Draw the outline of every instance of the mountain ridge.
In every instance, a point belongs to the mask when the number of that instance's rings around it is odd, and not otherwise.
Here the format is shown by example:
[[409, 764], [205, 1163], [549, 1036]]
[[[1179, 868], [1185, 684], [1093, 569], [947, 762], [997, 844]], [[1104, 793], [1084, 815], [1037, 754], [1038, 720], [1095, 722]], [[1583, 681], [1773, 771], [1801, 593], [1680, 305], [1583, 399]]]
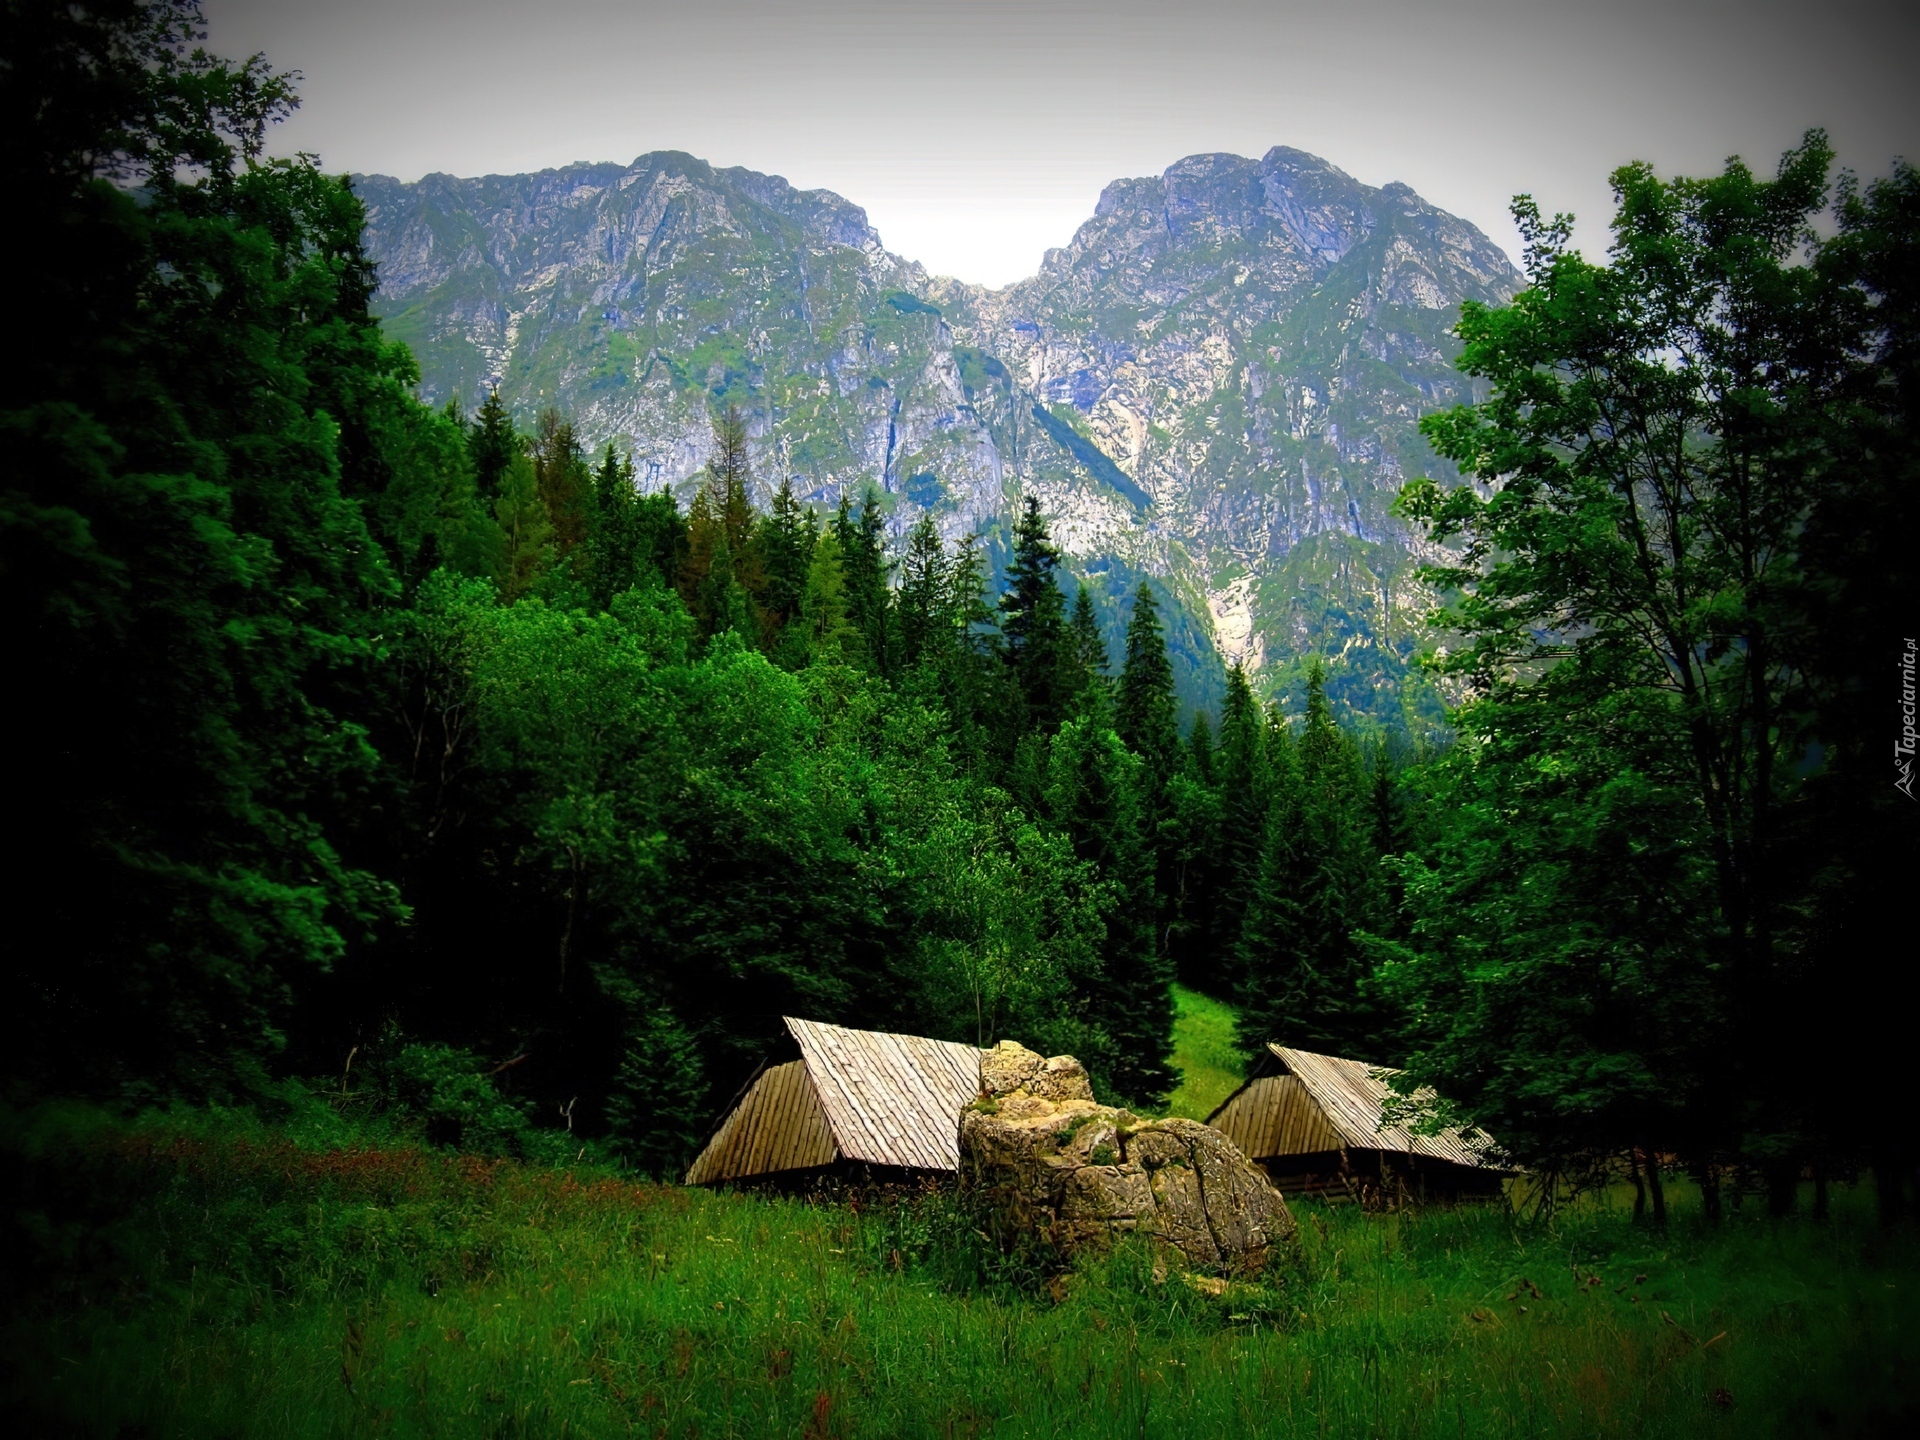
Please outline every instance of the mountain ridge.
[[840, 195], [671, 151], [515, 176], [354, 179], [368, 207], [368, 250], [380, 267], [379, 313], [420, 355], [426, 397], [476, 399], [495, 383], [523, 420], [546, 402], [569, 410], [587, 441], [631, 446], [642, 482], [689, 493], [706, 458], [708, 411], [731, 401], [747, 412], [757, 477], [827, 505], [871, 482], [884, 494], [894, 534], [930, 512], [946, 536], [981, 530], [1000, 546], [1020, 495], [1038, 494], [1074, 573], [1095, 587], [1114, 638], [1124, 622], [1122, 593], [1150, 575], [1171, 599], [1185, 698], [1204, 705], [1219, 687], [1216, 645], [1284, 699], [1306, 655], [1327, 655], [1341, 704], [1400, 726], [1434, 709], [1408, 677], [1424, 595], [1411, 577], [1420, 544], [1388, 512], [1404, 476], [1439, 468], [1416, 431], [1421, 412], [1471, 397], [1449, 330], [1462, 300], [1505, 301], [1520, 283], [1511, 262], [1485, 235], [1399, 184], [1371, 188], [1309, 153], [1276, 145], [1257, 160], [1221, 153], [1187, 156], [1158, 175], [1110, 182], [1088, 220], [1027, 279], [994, 290], [938, 275], [887, 250], [863, 209]]

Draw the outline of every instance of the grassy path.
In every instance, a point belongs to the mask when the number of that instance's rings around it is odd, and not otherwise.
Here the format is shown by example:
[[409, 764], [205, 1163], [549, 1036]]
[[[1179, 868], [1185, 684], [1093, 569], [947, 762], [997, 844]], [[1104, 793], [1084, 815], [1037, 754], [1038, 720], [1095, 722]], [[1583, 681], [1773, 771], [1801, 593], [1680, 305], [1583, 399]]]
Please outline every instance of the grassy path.
[[1169, 1114], [1203, 1120], [1240, 1085], [1245, 1075], [1242, 1059], [1234, 1044], [1235, 1011], [1231, 1006], [1196, 991], [1175, 984], [1173, 993], [1176, 1009], [1173, 1063], [1184, 1078], [1169, 1100]]

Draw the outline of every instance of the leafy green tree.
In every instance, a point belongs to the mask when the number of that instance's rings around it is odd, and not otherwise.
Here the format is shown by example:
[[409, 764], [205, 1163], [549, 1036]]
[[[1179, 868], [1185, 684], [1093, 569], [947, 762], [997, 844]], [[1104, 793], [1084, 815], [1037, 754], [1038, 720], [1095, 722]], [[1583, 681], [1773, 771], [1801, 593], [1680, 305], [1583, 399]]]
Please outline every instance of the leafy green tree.
[[1072, 1053], [1103, 1074], [1114, 1046], [1088, 1015], [1100, 983], [1105, 891], [1094, 868], [1077, 858], [1068, 839], [1018, 813], [1000, 792], [988, 789], [957, 792], [953, 803], [940, 805], [915, 849], [913, 873], [922, 877], [915, 969], [930, 1030], [985, 1047], [1010, 1037], [1050, 1053]]
[[[1516, 753], [1541, 766], [1514, 727], [1525, 726], [1606, 774], [1609, 765], [1659, 798], [1615, 811], [1649, 827], [1631, 842], [1665, 856], [1675, 835], [1694, 836], [1713, 874], [1704, 922], [1676, 928], [1663, 906], [1618, 903], [1603, 946], [1570, 928], [1543, 953], [1600, 957], [1624, 948], [1652, 959], [1663, 995], [1719, 994], [1730, 1028], [1695, 1031], [1701, 1091], [1657, 1062], [1667, 1019], [1651, 985], [1630, 992], [1647, 1006], [1625, 1029], [1650, 1037], [1632, 1066], [1620, 1065], [1622, 1107], [1647, 1083], [1719, 1120], [1716, 1133], [1685, 1136], [1695, 1155], [1741, 1153], [1790, 1178], [1808, 1152], [1794, 1080], [1777, 1056], [1807, 1040], [1793, 977], [1795, 914], [1805, 897], [1791, 832], [1821, 741], [1822, 696], [1807, 664], [1809, 537], [1859, 429], [1849, 393], [1874, 368], [1872, 289], [1816, 239], [1812, 222], [1827, 204], [1831, 150], [1814, 131], [1764, 181], [1735, 160], [1717, 177], [1662, 182], [1643, 164], [1615, 171], [1616, 219], [1607, 263], [1589, 262], [1569, 247], [1567, 217], [1547, 221], [1525, 196], [1514, 207], [1527, 243], [1528, 288], [1508, 308], [1465, 307], [1461, 367], [1491, 384], [1489, 399], [1425, 421], [1433, 446], [1483, 487], [1412, 483], [1400, 503], [1433, 539], [1457, 544], [1460, 562], [1428, 573], [1461, 597], [1440, 623], [1468, 637], [1442, 664], [1486, 697], [1474, 714], [1494, 763]], [[1414, 1077], [1441, 1078], [1440, 1048], [1415, 1053]], [[1463, 1104], [1492, 1103], [1481, 1085], [1447, 1074]], [[1531, 992], [1543, 1012], [1568, 998], [1542, 983]], [[1605, 1095], [1591, 1098], [1593, 1113], [1615, 1114]], [[1597, 730], [1632, 720], [1624, 739]], [[1471, 971], [1498, 987], [1505, 970]]]
[[1620, 1151], [1712, 1153], [1726, 1028], [1712, 862], [1684, 751], [1673, 748], [1665, 703], [1628, 690], [1609, 699], [1603, 715], [1568, 712], [1550, 693], [1525, 693], [1467, 708], [1461, 744], [1424, 768], [1440, 821], [1431, 841], [1396, 866], [1407, 890], [1408, 942], [1373, 942], [1381, 987], [1404, 1018], [1408, 1066], [1423, 1079], [1441, 1081], [1441, 1117], [1485, 1130], [1510, 1154], [1545, 1174], [1579, 1177]]
[[[1848, 303], [1857, 332], [1851, 367], [1837, 386], [1841, 423], [1826, 436], [1830, 449], [1799, 546], [1806, 583], [1796, 601], [1803, 622], [1790, 640], [1794, 661], [1810, 679], [1822, 765], [1808, 778], [1795, 811], [1782, 822], [1782, 849], [1791, 868], [1784, 887], [1796, 899], [1784, 924], [1784, 1004], [1806, 1032], [1822, 1034], [1860, 1059], [1855, 1077], [1809, 1088], [1791, 1122], [1820, 1163], [1844, 1165], [1865, 1157], [1874, 1167], [1884, 1219], [1898, 1218], [1908, 1202], [1901, 1177], [1913, 1174], [1918, 1151], [1902, 1118], [1904, 1023], [1899, 1007], [1874, 1005], [1880, 938], [1906, 927], [1908, 878], [1920, 869], [1920, 828], [1913, 824], [1915, 746], [1888, 682], [1890, 657], [1910, 653], [1910, 597], [1917, 588], [1912, 537], [1920, 532], [1920, 253], [1920, 171], [1902, 162], [1886, 177], [1860, 188], [1844, 181], [1835, 226], [1816, 263]], [[1887, 735], [1897, 735], [1890, 784]]]
[[[55, 945], [13, 947], [4, 984], [17, 1072], [79, 1091], [219, 1090], [248, 1082], [281, 1045], [290, 996], [398, 907], [390, 887], [342, 857], [353, 801], [375, 785], [376, 759], [344, 703], [374, 656], [363, 616], [396, 588], [357, 502], [343, 490], [339, 397], [356, 381], [384, 387], [398, 362], [368, 311], [372, 271], [359, 245], [364, 216], [348, 188], [303, 160], [261, 161], [265, 129], [293, 106], [291, 83], [257, 58], [234, 66], [200, 51], [198, 13], [190, 4], [12, 5], [0, 33], [0, 166], [31, 283], [14, 312], [31, 345], [10, 347], [0, 390], [0, 587], [20, 622], [13, 681], [34, 703], [14, 707], [13, 741], [34, 762], [14, 801], [35, 832], [12, 875]], [[348, 358], [339, 367], [318, 358], [336, 344]]]

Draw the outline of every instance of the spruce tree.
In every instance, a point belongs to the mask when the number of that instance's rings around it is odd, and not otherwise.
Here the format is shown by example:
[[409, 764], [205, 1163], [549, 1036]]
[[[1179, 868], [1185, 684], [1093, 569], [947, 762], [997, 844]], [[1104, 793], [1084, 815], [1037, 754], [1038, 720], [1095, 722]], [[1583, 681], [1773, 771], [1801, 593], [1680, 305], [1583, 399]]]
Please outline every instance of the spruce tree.
[[1237, 661], [1229, 671], [1216, 764], [1221, 821], [1213, 858], [1218, 876], [1206, 968], [1209, 985], [1220, 993], [1232, 994], [1238, 985], [1238, 960], [1241, 925], [1260, 874], [1271, 789], [1265, 720], [1242, 665]]
[[1191, 774], [1202, 784], [1212, 786], [1215, 780], [1215, 748], [1211, 726], [1204, 712], [1196, 715], [1190, 731], [1188, 743], [1188, 763]]
[[809, 511], [795, 498], [790, 477], [784, 477], [773, 499], [770, 513], [761, 521], [758, 547], [764, 568], [764, 586], [760, 599], [776, 632], [794, 619], [798, 613], [812, 556], [813, 535], [809, 529]]
[[744, 551], [753, 519], [750, 491], [750, 469], [746, 421], [738, 408], [731, 404], [712, 420], [714, 447], [707, 466], [716, 511], [730, 548], [736, 555]]
[[1051, 734], [1061, 723], [1065, 699], [1060, 686], [1066, 642], [1065, 605], [1056, 575], [1060, 558], [1051, 541], [1036, 497], [1029, 495], [1015, 531], [1014, 553], [1007, 569], [1007, 587], [1000, 600], [1005, 658], [1024, 704], [1026, 726]]
[[490, 504], [498, 494], [513, 456], [520, 451], [521, 445], [496, 386], [476, 413], [475, 422], [467, 431], [467, 442], [474, 473], [476, 490], [483, 501]]
[[[730, 556], [733, 579], [751, 600], [763, 603], [766, 586], [766, 558], [760, 542], [764, 538], [751, 502], [751, 472], [746, 421], [738, 407], [730, 404], [712, 420], [714, 447], [709, 459], [706, 485], [711, 493], [710, 501]], [[754, 626], [750, 638], [759, 639], [761, 627]]]
[[[1188, 937], [1182, 913], [1183, 892], [1191, 870], [1191, 849], [1184, 834], [1172, 785], [1183, 758], [1177, 724], [1173, 677], [1151, 587], [1142, 581], [1126, 633], [1126, 654], [1117, 694], [1117, 730], [1122, 740], [1142, 759], [1142, 802], [1145, 837], [1151, 849], [1154, 878], [1155, 929], [1161, 956], [1173, 965], [1183, 958]], [[1172, 937], [1178, 927], [1183, 955], [1175, 957]]]
[[1267, 1040], [1385, 1063], [1392, 1056], [1365, 988], [1365, 963], [1356, 935], [1373, 919], [1375, 876], [1356, 746], [1333, 720], [1325, 692], [1324, 668], [1315, 660], [1308, 673], [1306, 717], [1297, 744], [1270, 744], [1270, 804], [1258, 876], [1250, 897], [1238, 948], [1243, 1044], [1253, 1054]]
[[842, 663], [858, 657], [861, 639], [849, 620], [846, 576], [837, 526], [829, 526], [822, 529], [815, 542], [802, 601], [802, 613], [810, 657], [829, 663]]
[[909, 668], [924, 663], [936, 664], [943, 659], [953, 632], [947, 555], [930, 515], [923, 515], [911, 530], [901, 566], [901, 582], [895, 599], [901, 664]]
[[1083, 582], [1077, 589], [1067, 628], [1067, 642], [1064, 650], [1061, 692], [1067, 704], [1076, 710], [1084, 711], [1096, 703], [1110, 713], [1111, 682], [1106, 642], [1102, 633], [1090, 586]]
[[891, 621], [887, 569], [883, 543], [884, 521], [879, 493], [871, 484], [865, 489], [857, 513], [844, 493], [833, 523], [845, 576], [848, 621], [860, 639], [860, 651], [867, 665], [878, 673], [887, 673], [890, 661], [888, 629]]
[[724, 532], [710, 484], [703, 484], [696, 493], [687, 517], [687, 547], [678, 569], [676, 585], [682, 599], [695, 618], [697, 631], [702, 636], [712, 633], [711, 617], [703, 608], [706, 581], [713, 566], [716, 550], [724, 544]]
[[504, 540], [502, 573], [497, 577], [503, 599], [512, 601], [532, 592], [552, 566], [554, 555], [554, 534], [550, 514], [539, 493], [537, 473], [531, 457], [518, 452], [509, 463], [492, 508]]
[[1083, 713], [1065, 723], [1052, 741], [1045, 804], [1055, 826], [1069, 837], [1078, 858], [1092, 865], [1112, 893], [1101, 952], [1102, 974], [1089, 1004], [1089, 1016], [1112, 1042], [1101, 1076], [1125, 1102], [1149, 1108], [1162, 1104], [1175, 1079], [1167, 1058], [1171, 1054], [1173, 1014], [1168, 975], [1156, 946], [1153, 857], [1144, 833], [1142, 762], [1125, 747], [1109, 726], [1109, 708], [1103, 692], [1095, 690]]
[[1119, 683], [1116, 705], [1116, 727], [1122, 739], [1146, 762], [1156, 784], [1162, 787], [1181, 766], [1181, 753], [1173, 672], [1167, 654], [1153, 590], [1144, 580], [1138, 589], [1126, 636], [1126, 655]]
[[533, 454], [538, 493], [547, 510], [557, 559], [568, 560], [586, 538], [591, 480], [571, 422], [551, 406], [541, 414]]
[[634, 488], [634, 472], [630, 457], [622, 462], [609, 442], [592, 482], [586, 542], [588, 555], [587, 576], [589, 596], [598, 609], [606, 609], [613, 597], [637, 583], [642, 565], [639, 500]]

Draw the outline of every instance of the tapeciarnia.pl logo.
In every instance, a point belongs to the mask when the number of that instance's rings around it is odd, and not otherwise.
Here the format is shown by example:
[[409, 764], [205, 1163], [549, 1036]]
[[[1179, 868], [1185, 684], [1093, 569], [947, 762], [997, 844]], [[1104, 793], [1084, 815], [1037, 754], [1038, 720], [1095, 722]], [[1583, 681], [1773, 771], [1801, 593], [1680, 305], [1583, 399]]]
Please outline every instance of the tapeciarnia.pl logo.
[[1916, 799], [1914, 788], [1915, 779], [1914, 770], [1916, 746], [1916, 666], [1917, 650], [1915, 637], [1907, 637], [1901, 659], [1901, 674], [1902, 680], [1900, 705], [1902, 720], [1900, 734], [1895, 746], [1896, 778], [1895, 787], [1910, 799]]

